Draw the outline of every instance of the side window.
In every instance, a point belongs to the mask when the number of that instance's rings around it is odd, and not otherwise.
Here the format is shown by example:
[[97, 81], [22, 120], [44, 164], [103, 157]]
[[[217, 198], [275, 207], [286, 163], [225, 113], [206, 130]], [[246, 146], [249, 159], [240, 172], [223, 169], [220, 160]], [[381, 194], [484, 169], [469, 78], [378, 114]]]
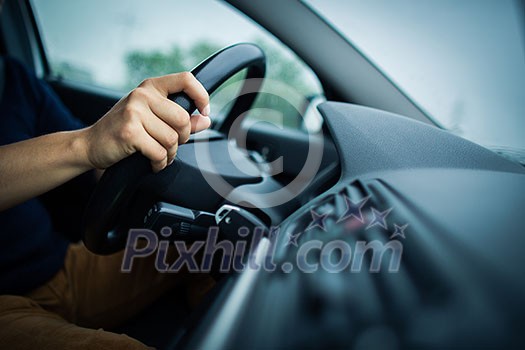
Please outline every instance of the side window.
[[[225, 46], [240, 42], [252, 42], [258, 44], [267, 54], [267, 80], [285, 84], [291, 89], [281, 89], [281, 95], [261, 94], [255, 104], [255, 108], [249, 115], [250, 119], [271, 120], [277, 113], [266, 113], [265, 109], [281, 114], [284, 126], [295, 128], [304, 128], [303, 122], [293, 105], [299, 105], [298, 96], [312, 100], [323, 96], [321, 85], [311, 69], [281, 42], [241, 13], [222, 2], [210, 0], [177, 1], [163, 0], [148, 1], [130, 0], [105, 1], [101, 0], [82, 1], [42, 0], [31, 0], [53, 77], [91, 84], [126, 92], [146, 78], [190, 69], [212, 53]], [[212, 117], [220, 118], [227, 111], [229, 98], [215, 94], [212, 98]], [[232, 83], [242, 77], [242, 72], [228, 82]]]

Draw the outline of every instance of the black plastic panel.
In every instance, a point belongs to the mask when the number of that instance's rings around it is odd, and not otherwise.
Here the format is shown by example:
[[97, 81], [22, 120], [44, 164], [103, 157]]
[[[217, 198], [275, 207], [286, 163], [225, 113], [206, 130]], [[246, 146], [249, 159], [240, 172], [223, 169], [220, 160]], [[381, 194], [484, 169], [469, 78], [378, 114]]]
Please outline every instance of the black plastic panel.
[[[217, 348], [433, 348], [481, 347], [522, 348], [525, 341], [525, 282], [522, 270], [525, 263], [525, 227], [522, 219], [525, 206], [525, 172], [523, 168], [480, 146], [438, 129], [381, 111], [337, 103], [326, 103], [320, 108], [332, 134], [340, 157], [343, 175], [338, 184], [289, 217], [281, 226], [281, 234], [277, 247], [276, 265], [293, 261], [297, 254], [297, 248], [287, 243], [291, 234], [301, 233], [298, 244], [314, 239], [327, 243], [338, 239], [353, 246], [358, 240], [388, 242], [395, 239], [403, 243], [403, 252], [399, 270], [393, 274], [383, 269], [376, 273], [365, 269], [335, 273], [320, 270], [314, 273], [260, 272], [246, 285], [243, 273], [226, 291], [220, 305], [216, 305], [193, 334], [184, 341], [191, 348], [215, 342]], [[368, 229], [365, 225], [349, 226], [338, 221], [344, 212], [344, 195], [356, 202], [368, 196], [369, 200], [363, 209], [369, 221], [372, 206], [380, 211], [391, 209], [387, 230], [378, 226]], [[326, 229], [306, 229], [312, 219], [310, 210], [327, 214]], [[405, 238], [392, 238], [394, 224], [407, 225]], [[244, 290], [249, 290], [244, 300], [234, 300]], [[319, 262], [319, 255], [311, 254], [310, 263]], [[372, 258], [363, 263], [371, 265]]]
[[430, 167], [480, 169], [525, 173], [525, 169], [476, 144], [435, 127], [387, 112], [350, 104], [330, 102], [319, 105], [319, 109], [326, 121], [338, 150], [342, 166], [343, 178], [350, 179], [370, 172], [400, 169]]

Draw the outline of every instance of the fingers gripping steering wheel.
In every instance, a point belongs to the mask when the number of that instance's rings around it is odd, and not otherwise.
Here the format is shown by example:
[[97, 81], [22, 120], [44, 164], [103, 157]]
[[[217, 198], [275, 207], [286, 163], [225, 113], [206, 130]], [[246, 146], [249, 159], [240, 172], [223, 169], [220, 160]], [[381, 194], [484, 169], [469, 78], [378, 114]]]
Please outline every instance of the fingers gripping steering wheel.
[[[87, 248], [91, 251], [98, 254], [111, 254], [124, 248], [129, 228], [125, 223], [126, 208], [141, 183], [147, 178], [161, 185], [172, 180], [174, 175], [182, 165], [176, 157], [172, 164], [157, 174], [153, 174], [149, 160], [140, 153], [136, 153], [120, 161], [107, 169], [97, 185], [88, 205], [84, 217], [84, 233], [83, 240]], [[265, 56], [260, 48], [252, 44], [238, 44], [220, 50], [199, 64], [192, 72], [210, 94], [214, 91], [229, 78], [243, 69], [247, 69], [246, 79], [260, 78], [251, 82], [259, 85], [255, 88], [251, 84], [250, 91], [258, 91], [260, 84], [265, 74]], [[242, 93], [248, 84], [246, 82], [229, 114], [217, 127], [219, 131], [224, 132], [230, 129], [236, 117], [240, 116], [250, 108], [256, 97], [256, 93], [250, 92]], [[196, 109], [195, 104], [185, 93], [181, 92], [167, 97], [177, 103], [190, 114]]]

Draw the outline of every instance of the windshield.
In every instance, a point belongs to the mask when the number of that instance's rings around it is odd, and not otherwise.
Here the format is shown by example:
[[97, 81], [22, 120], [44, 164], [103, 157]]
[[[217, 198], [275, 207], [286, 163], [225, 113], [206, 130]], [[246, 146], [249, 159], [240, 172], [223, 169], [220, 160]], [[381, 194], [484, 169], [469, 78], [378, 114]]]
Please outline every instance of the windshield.
[[523, 17], [524, 7], [518, 0], [472, 0], [468, 1], [442, 0], [415, 1], [405, 0], [343, 1], [339, 0], [307, 0], [307, 4], [330, 23], [362, 52], [431, 117], [440, 125], [464, 137], [485, 145], [525, 150], [525, 30]]

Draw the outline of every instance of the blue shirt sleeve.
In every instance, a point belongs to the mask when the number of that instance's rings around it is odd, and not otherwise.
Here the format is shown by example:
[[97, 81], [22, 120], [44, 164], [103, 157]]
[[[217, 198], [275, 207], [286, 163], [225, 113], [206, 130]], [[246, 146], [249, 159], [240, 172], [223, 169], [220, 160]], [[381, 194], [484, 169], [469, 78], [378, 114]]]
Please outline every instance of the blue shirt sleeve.
[[74, 117], [71, 113], [62, 103], [51, 88], [46, 84], [39, 80], [36, 81], [38, 91], [41, 96], [39, 117], [40, 119], [37, 128], [37, 134], [46, 134], [54, 132], [75, 130], [83, 128], [85, 126], [81, 121]]
[[[24, 294], [49, 280], [62, 267], [68, 244], [68, 240], [58, 232], [54, 226], [49, 212], [39, 198], [34, 198], [16, 206], [0, 212], [0, 294]], [[4, 58], [4, 88], [0, 103], [0, 145], [10, 144], [53, 132], [80, 128], [84, 125], [71, 114], [49, 87], [28, 70], [13, 59]], [[0, 167], [6, 166], [0, 162]]]
[[5, 57], [5, 72], [4, 91], [0, 105], [0, 144], [8, 144], [54, 132], [74, 130], [85, 126], [82, 122], [73, 116], [47, 84], [39, 79], [25, 67], [12, 58]]

